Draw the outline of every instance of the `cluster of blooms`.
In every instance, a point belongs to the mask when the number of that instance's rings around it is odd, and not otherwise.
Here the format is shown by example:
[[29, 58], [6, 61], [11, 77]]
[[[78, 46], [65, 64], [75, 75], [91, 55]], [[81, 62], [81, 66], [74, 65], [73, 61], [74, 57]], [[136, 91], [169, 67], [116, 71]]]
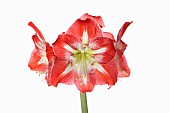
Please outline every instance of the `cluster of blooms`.
[[109, 32], [103, 32], [102, 29], [105, 25], [101, 16], [93, 16], [86, 13], [75, 21], [67, 31], [59, 35], [55, 42], [50, 45], [45, 39], [40, 30], [31, 22], [27, 24], [34, 29], [36, 33], [31, 37], [35, 45], [35, 49], [32, 52], [28, 65], [30, 69], [46, 75], [45, 79], [46, 79], [48, 85], [57, 87], [58, 83], [63, 83], [69, 85], [75, 84], [79, 91], [83, 93], [86, 92], [91, 92], [94, 88], [95, 85], [101, 85], [108, 84], [110, 87], [116, 83], [118, 77], [128, 77], [130, 74], [130, 70], [127, 64], [124, 54], [127, 44], [122, 41], [121, 39], [126, 29], [132, 22], [125, 22], [121, 29], [119, 31], [117, 36], [117, 40], [114, 39], [114, 35]]

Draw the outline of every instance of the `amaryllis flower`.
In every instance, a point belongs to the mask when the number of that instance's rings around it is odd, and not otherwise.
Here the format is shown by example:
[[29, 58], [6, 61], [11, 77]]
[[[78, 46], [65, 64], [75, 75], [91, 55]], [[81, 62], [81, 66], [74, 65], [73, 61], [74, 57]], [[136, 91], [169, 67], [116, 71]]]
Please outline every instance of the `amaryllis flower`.
[[114, 59], [116, 62], [118, 70], [118, 77], [129, 77], [130, 73], [130, 70], [127, 63], [126, 59], [124, 55], [124, 52], [127, 46], [128, 45], [121, 40], [121, 39], [123, 35], [127, 28], [132, 22], [125, 22], [121, 29], [119, 31], [117, 37], [117, 39], [114, 45], [115, 45], [116, 53]]
[[130, 74], [130, 70], [126, 61], [124, 54], [127, 44], [122, 41], [121, 39], [124, 33], [127, 28], [132, 22], [125, 22], [121, 29], [119, 31], [117, 36], [117, 40], [114, 39], [114, 35], [109, 32], [103, 32], [101, 29], [105, 26], [103, 20], [101, 16], [93, 16], [86, 13], [79, 18], [75, 21], [67, 31], [60, 34], [54, 43], [52, 43], [52, 47], [48, 42], [46, 42], [42, 34], [38, 28], [31, 22], [27, 24], [34, 29], [36, 33], [32, 37], [33, 41], [35, 45], [35, 48], [32, 53], [30, 60], [28, 64], [31, 70], [37, 71], [45, 74], [45, 78], [49, 86], [57, 87], [60, 82], [67, 85], [71, 85], [75, 84], [80, 92], [81, 105], [82, 109], [82, 113], [88, 113], [88, 110], [86, 96], [86, 92], [90, 92], [94, 89], [95, 85], [105, 85], [105, 84], [109, 85], [109, 88], [114, 85], [117, 81], [117, 77], [128, 77]]
[[114, 85], [117, 81], [117, 75], [118, 73], [116, 64], [114, 60], [114, 58], [116, 51], [113, 45], [113, 40], [108, 37], [106, 37], [105, 33], [102, 32], [101, 27], [105, 25], [102, 22], [101, 17], [96, 18], [96, 17], [85, 14], [85, 16], [83, 16], [76, 20], [68, 30], [68, 31], [63, 33], [59, 35], [56, 41], [52, 44], [53, 46], [55, 56], [53, 60], [55, 61], [50, 65], [50, 67], [51, 71], [48, 71], [47, 82], [48, 80], [49, 85], [57, 86], [59, 84], [57, 83], [62, 83], [72, 85], [70, 84], [75, 84], [80, 91], [81, 92], [88, 92], [92, 91], [95, 85], [102, 85], [107, 84], [110, 86]]
[[48, 68], [49, 61], [53, 58], [54, 55], [53, 50], [49, 43], [45, 41], [44, 37], [39, 29], [31, 22], [29, 22], [28, 25], [32, 27], [35, 30], [36, 34], [32, 36], [32, 39], [35, 45], [35, 49], [32, 52], [29, 63], [28, 62], [28, 66], [29, 66], [31, 70], [36, 71], [40, 73], [46, 73], [46, 72]]

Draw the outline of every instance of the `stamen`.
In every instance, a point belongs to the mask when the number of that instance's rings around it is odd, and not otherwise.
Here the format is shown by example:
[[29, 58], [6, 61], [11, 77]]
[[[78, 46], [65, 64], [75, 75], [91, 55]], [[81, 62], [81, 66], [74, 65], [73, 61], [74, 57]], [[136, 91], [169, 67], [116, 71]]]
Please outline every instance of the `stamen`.
[[92, 68], [93, 61], [94, 61], [91, 52], [92, 54], [92, 50], [85, 45], [87, 44], [84, 44], [81, 49], [77, 50], [78, 51], [80, 52], [77, 52], [74, 54], [75, 58], [75, 62], [73, 62], [74, 69], [77, 71], [78, 75], [79, 75], [77, 79], [82, 79], [83, 81], [83, 83], [87, 83], [88, 79], [87, 76], [89, 72]]

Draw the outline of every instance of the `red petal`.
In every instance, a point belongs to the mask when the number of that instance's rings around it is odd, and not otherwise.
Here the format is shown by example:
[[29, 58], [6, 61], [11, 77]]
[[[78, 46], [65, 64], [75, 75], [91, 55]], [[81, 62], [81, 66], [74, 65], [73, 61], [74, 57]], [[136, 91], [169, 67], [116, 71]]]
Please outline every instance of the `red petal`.
[[51, 47], [49, 43], [46, 43], [46, 55], [49, 62], [54, 56], [53, 48]]
[[[65, 75], [66, 77], [66, 74], [62, 74], [65, 70], [69, 63], [69, 61], [65, 60], [61, 60], [56, 57], [56, 56], [50, 61], [48, 69], [48, 76], [46, 78], [47, 82], [49, 85], [53, 85], [53, 86], [57, 87], [58, 84]], [[73, 78], [72, 78], [73, 80], [75, 79]]]
[[109, 53], [105, 53], [101, 54], [96, 54], [94, 55], [94, 59], [96, 62], [103, 63], [107, 63], [111, 60], [113, 59], [111, 58], [115, 57]]
[[47, 68], [47, 65], [45, 63], [39, 64], [38, 63], [38, 62], [41, 58], [42, 57], [38, 51], [37, 49], [34, 49], [32, 52], [28, 65], [29, 66], [31, 70], [36, 71], [44, 72]]
[[89, 41], [89, 46], [93, 51], [94, 49], [94, 58], [97, 62], [102, 63], [107, 63], [111, 61], [114, 57], [115, 53], [116, 52], [114, 47], [113, 45], [113, 41], [111, 39], [104, 37], [99, 37], [94, 40], [90, 42]]
[[[81, 44], [81, 40], [73, 36], [66, 34], [61, 34], [57, 39], [52, 45], [53, 45], [55, 56], [56, 54], [58, 58], [61, 59], [69, 59], [72, 54], [74, 54], [71, 52], [75, 51]], [[73, 51], [71, 51], [72, 49]]]
[[124, 55], [123, 54], [127, 46], [126, 42], [125, 44], [121, 39], [120, 41], [116, 42], [115, 49], [116, 47], [116, 53], [120, 55]]
[[117, 77], [118, 73], [116, 64], [113, 58], [109, 63], [105, 64], [98, 64], [102, 67], [96, 67], [95, 71], [94, 71], [96, 82], [96, 84], [100, 85], [107, 84], [112, 86], [113, 85], [117, 82]]
[[44, 52], [46, 47], [44, 46], [46, 46], [45, 43], [46, 42], [42, 42], [37, 35], [33, 35], [32, 38], [33, 41], [37, 50], [44, 50]]
[[114, 35], [112, 33], [108, 32], [103, 32], [103, 37], [106, 37], [114, 41], [113, 42], [113, 43], [116, 42], [114, 38]]
[[68, 30], [67, 33], [68, 34], [72, 35], [81, 39], [82, 41], [83, 32], [87, 32], [88, 36], [88, 40], [94, 39], [94, 38], [98, 37], [102, 37], [102, 32], [100, 26], [93, 20], [88, 18], [85, 20], [77, 19]]
[[132, 22], [133, 21], [129, 22], [125, 22], [124, 24], [119, 31], [117, 37], [117, 41], [121, 40], [122, 37], [127, 28]]
[[113, 47], [113, 41], [111, 39], [104, 37], [97, 37], [97, 38], [89, 42], [89, 47], [93, 50], [97, 50], [107, 46], [108, 45], [112, 45]]
[[83, 79], [82, 78], [78, 78], [78, 76], [76, 80], [75, 78], [75, 84], [78, 89], [81, 93], [90, 92], [93, 90], [96, 83], [95, 78], [93, 75], [93, 73], [89, 74], [88, 73], [87, 79], [87, 83], [84, 83]]
[[82, 43], [82, 40], [81, 42], [80, 38], [72, 36], [73, 35], [63, 34], [61, 36], [63, 41], [72, 48], [75, 49], [77, 49], [81, 47]]
[[128, 45], [121, 40], [121, 39], [124, 33], [127, 28], [132, 22], [125, 22], [121, 29], [120, 28], [119, 32], [117, 36], [117, 39], [115, 47], [118, 53], [118, 54], [123, 55], [123, 53], [125, 50], [127, 46]]
[[28, 25], [32, 27], [39, 36], [40, 36], [41, 40], [45, 41], [44, 37], [41, 32], [33, 23], [34, 22], [29, 22]]
[[82, 20], [86, 20], [88, 18], [95, 20], [100, 26], [101, 28], [105, 26], [103, 20], [101, 16], [94, 16], [90, 15], [87, 13], [83, 14], [80, 18]]
[[123, 55], [125, 50], [127, 46], [128, 45], [121, 40], [121, 39], [124, 33], [127, 28], [132, 22], [125, 22], [121, 29], [120, 29], [117, 37], [117, 41], [115, 45], [116, 51], [115, 57], [114, 58], [116, 62], [118, 69], [118, 73], [119, 71], [118, 77], [128, 77], [130, 74], [130, 70], [127, 63], [125, 56]]
[[130, 70], [127, 63], [125, 56], [123, 55], [116, 54], [114, 59], [115, 59], [117, 66], [119, 75], [118, 73], [118, 77], [129, 77], [130, 75]]
[[69, 57], [72, 53], [71, 52], [64, 48], [64, 47], [69, 44], [65, 43], [65, 41], [64, 37], [65, 37], [67, 36], [62, 34], [60, 35], [59, 35], [57, 39], [52, 45], [53, 45], [54, 53], [59, 59], [69, 59]]
[[65, 75], [63, 75], [63, 77], [60, 81], [60, 83], [63, 83], [69, 85], [73, 85], [74, 84], [74, 80], [77, 75], [77, 74], [78, 73], [73, 70], [72, 70]]

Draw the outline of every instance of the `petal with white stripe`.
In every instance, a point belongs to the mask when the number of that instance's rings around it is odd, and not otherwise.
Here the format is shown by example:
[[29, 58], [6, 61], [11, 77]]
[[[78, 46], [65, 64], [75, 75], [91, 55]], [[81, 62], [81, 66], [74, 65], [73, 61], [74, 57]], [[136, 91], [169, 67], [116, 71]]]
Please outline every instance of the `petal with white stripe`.
[[118, 73], [116, 65], [114, 59], [111, 60], [111, 61], [106, 64], [93, 63], [95, 64], [93, 66], [94, 70], [94, 75], [96, 80], [96, 84], [104, 85], [102, 84], [114, 85], [117, 81], [117, 77]]

